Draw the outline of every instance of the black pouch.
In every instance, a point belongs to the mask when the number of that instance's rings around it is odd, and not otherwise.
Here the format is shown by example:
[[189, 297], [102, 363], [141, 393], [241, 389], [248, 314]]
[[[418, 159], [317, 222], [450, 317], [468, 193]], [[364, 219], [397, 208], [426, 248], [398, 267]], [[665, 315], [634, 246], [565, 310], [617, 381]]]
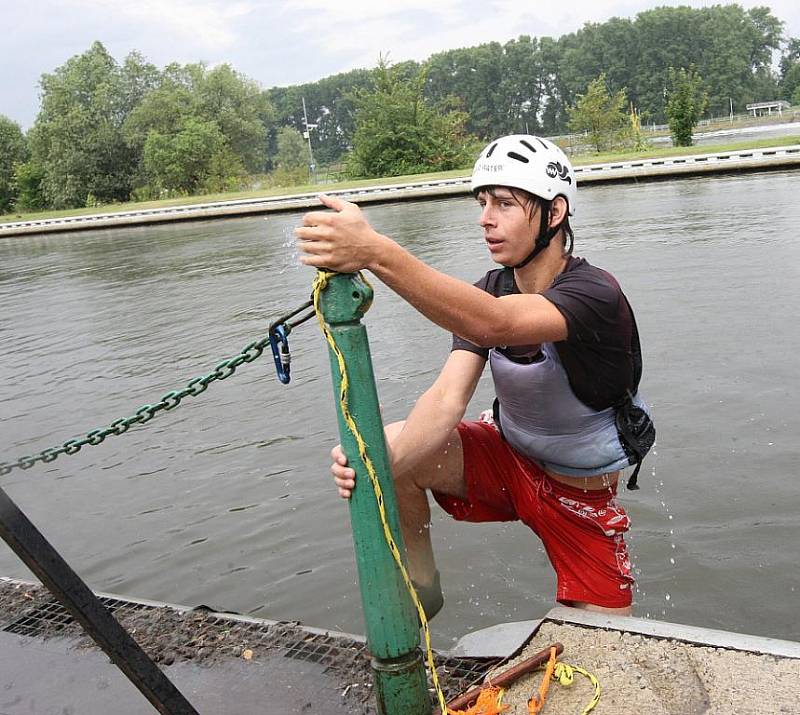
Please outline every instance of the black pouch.
[[645, 410], [633, 404], [629, 396], [623, 403], [616, 408], [616, 426], [620, 441], [632, 464], [637, 464], [627, 483], [627, 489], [632, 490], [640, 489], [637, 482], [638, 475], [643, 459], [654, 444], [656, 433], [653, 421]]

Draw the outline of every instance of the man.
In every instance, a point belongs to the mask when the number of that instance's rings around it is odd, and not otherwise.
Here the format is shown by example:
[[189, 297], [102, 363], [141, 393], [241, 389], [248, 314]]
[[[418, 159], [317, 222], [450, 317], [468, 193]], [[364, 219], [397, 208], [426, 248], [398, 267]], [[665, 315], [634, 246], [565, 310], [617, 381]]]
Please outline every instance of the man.
[[[650, 444], [635, 444], [639, 435], [654, 433], [643, 402], [636, 393], [641, 366], [638, 337], [632, 312], [614, 277], [572, 255], [572, 230], [568, 222], [576, 203], [575, 176], [568, 159], [557, 146], [539, 137], [516, 135], [501, 138], [484, 148], [473, 170], [472, 189], [482, 210], [479, 221], [492, 260], [504, 267], [490, 272], [474, 286], [434, 270], [369, 225], [356, 205], [322, 195], [319, 200], [334, 212], [310, 212], [296, 231], [304, 264], [345, 272], [367, 269], [434, 323], [453, 333], [453, 350], [433, 385], [420, 397], [405, 421], [386, 427], [409, 569], [429, 618], [444, 603], [430, 540], [427, 489], [454, 518], [469, 521], [522, 520], [539, 535], [557, 575], [557, 600], [567, 605], [628, 615], [631, 610], [633, 577], [624, 537], [630, 521], [615, 497], [621, 468], [640, 461]], [[497, 395], [493, 419], [461, 421], [487, 361], [491, 368]], [[356, 477], [340, 447], [335, 447], [331, 469], [341, 497], [350, 497]]]

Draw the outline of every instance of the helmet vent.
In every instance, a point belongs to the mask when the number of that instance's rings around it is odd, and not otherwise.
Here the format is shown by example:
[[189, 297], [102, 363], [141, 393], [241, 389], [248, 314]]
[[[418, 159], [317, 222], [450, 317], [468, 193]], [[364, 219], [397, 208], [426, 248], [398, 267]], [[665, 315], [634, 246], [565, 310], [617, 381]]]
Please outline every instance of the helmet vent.
[[526, 157], [514, 151], [510, 151], [507, 155], [509, 158], [514, 159], [523, 163], [529, 163], [529, 159]]
[[496, 141], [489, 149], [486, 154], [486, 158], [492, 157], [491, 156], [497, 147], [497, 143]]
[[537, 137], [538, 140], [542, 145], [545, 149], [548, 149], [548, 146], [541, 138]]
[[531, 152], [536, 153], [537, 150], [530, 143], [525, 140], [520, 140], [520, 144], [521, 144], [530, 150]]

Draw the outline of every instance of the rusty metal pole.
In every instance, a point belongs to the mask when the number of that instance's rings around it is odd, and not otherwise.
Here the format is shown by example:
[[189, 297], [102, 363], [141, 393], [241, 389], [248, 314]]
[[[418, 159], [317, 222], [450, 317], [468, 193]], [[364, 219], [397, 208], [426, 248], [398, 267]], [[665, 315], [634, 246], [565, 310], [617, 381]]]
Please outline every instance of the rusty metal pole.
[[[365, 464], [360, 458], [356, 441], [344, 419], [340, 402], [341, 378], [339, 364], [334, 352], [329, 350], [341, 443], [356, 474], [356, 486], [350, 500], [350, 513], [368, 645], [371, 654], [378, 711], [380, 715], [431, 715], [432, 709], [421, 652], [418, 616], [399, 570], [387, 545], [375, 496]], [[399, 523], [399, 518], [365, 326], [360, 321], [372, 303], [372, 289], [359, 275], [338, 274], [330, 277], [320, 297], [322, 314], [338, 347], [344, 355], [349, 386], [348, 406], [365, 441], [381, 487], [388, 524], [401, 553], [405, 555]]]

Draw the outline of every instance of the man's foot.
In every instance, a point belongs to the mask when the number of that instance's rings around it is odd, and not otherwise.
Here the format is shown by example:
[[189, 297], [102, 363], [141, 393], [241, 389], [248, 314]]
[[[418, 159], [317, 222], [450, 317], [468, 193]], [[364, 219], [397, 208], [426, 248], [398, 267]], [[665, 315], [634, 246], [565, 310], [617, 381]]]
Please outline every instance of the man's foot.
[[413, 584], [427, 620], [431, 620], [441, 609], [444, 603], [443, 595], [440, 583], [440, 575], [437, 569], [434, 574], [433, 584], [424, 586], [418, 584], [412, 580]]

